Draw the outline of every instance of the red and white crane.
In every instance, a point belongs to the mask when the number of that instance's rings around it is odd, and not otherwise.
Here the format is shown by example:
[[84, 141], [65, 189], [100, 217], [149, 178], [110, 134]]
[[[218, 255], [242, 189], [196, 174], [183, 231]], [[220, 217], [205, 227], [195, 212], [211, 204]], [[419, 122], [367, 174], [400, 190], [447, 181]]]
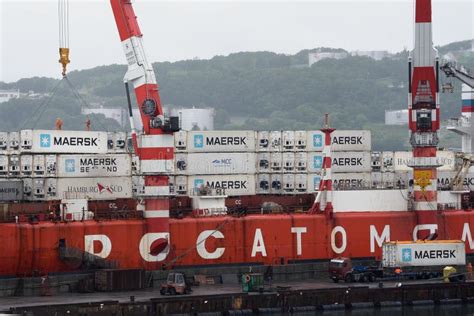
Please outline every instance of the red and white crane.
[[[129, 106], [130, 123], [132, 130], [132, 139], [136, 154], [140, 161], [140, 170], [144, 177], [144, 216], [146, 220], [147, 231], [140, 243], [140, 252], [145, 261], [158, 263], [164, 261], [169, 251], [169, 198], [170, 194], [169, 177], [173, 170], [173, 163], [174, 147], [173, 132], [179, 130], [178, 118], [166, 118], [161, 104], [156, 77], [152, 66], [147, 59], [144, 48], [142, 35], [130, 0], [110, 0], [119, 34], [127, 61], [128, 70], [124, 78]], [[133, 85], [140, 114], [142, 126], [141, 130], [137, 130], [134, 125], [132, 107], [128, 87], [128, 82]]]
[[409, 90], [408, 99], [410, 142], [413, 152], [413, 160], [409, 163], [413, 170], [413, 209], [417, 212], [420, 224], [431, 223], [434, 219], [432, 215], [437, 209], [437, 167], [441, 166], [436, 158], [439, 138], [438, 133], [440, 126], [439, 83], [438, 51], [433, 47], [432, 32], [431, 0], [415, 0], [415, 21], [414, 48], [409, 57]]

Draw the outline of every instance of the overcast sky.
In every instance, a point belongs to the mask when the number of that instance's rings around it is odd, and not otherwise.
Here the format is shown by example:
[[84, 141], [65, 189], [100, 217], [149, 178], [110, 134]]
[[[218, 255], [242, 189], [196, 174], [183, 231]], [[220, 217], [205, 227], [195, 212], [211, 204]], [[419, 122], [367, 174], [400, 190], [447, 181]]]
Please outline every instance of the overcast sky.
[[[209, 59], [216, 55], [225, 55], [241, 51], [270, 51], [292, 55], [302, 49], [324, 46], [342, 48], [349, 50], [385, 50], [396, 52], [413, 46], [413, 0], [337, 1], [333, 0], [296, 2], [292, 1], [186, 1], [136, 0], [134, 6], [144, 37], [146, 51], [150, 61], [173, 61], [196, 58]], [[58, 32], [57, 1], [42, 1], [0, 0], [0, 81], [12, 82], [25, 77], [39, 76], [60, 77], [60, 66], [58, 62]], [[89, 68], [117, 63], [124, 64], [125, 60], [110, 5], [108, 0], [86, 1], [70, 0], [70, 70]], [[474, 38], [473, 16], [474, 0], [433, 0], [434, 40], [435, 45], [441, 45], [456, 41]]]

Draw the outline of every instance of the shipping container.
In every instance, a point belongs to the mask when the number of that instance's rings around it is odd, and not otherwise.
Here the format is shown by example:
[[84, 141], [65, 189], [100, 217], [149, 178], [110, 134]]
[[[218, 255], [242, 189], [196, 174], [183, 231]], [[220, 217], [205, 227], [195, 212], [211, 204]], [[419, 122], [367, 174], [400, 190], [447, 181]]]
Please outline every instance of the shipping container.
[[190, 152], [255, 152], [255, 131], [189, 131], [187, 134], [187, 151]]
[[8, 170], [9, 157], [6, 155], [0, 155], [0, 177], [5, 177], [9, 174], [8, 173], [9, 168]]
[[[414, 170], [408, 166], [414, 163], [412, 151], [398, 151], [394, 152], [394, 156], [393, 163], [395, 171], [409, 171]], [[434, 163], [442, 165], [436, 169], [439, 171], [453, 171], [455, 167], [455, 157], [454, 152], [450, 151], [437, 151], [437, 157], [432, 159]]]
[[19, 180], [0, 180], [0, 202], [18, 201], [23, 200], [23, 181]]
[[9, 155], [9, 160], [8, 164], [9, 170], [9, 176], [16, 177], [20, 175], [20, 156], [18, 155]]
[[271, 157], [270, 153], [262, 152], [257, 154], [257, 168], [258, 172], [270, 172], [271, 168], [270, 164], [271, 158]]
[[384, 151], [382, 152], [381, 163], [381, 171], [386, 172], [393, 172], [394, 170], [394, 152], [392, 151]]
[[306, 150], [307, 142], [307, 135], [306, 131], [295, 131], [294, 134], [295, 150], [298, 151], [304, 151]]
[[45, 158], [45, 173], [47, 177], [55, 177], [57, 174], [57, 156], [55, 155], [46, 155]]
[[20, 146], [20, 133], [18, 132], [10, 132], [8, 135], [8, 149], [11, 151], [15, 150], [19, 150]]
[[45, 165], [46, 167], [45, 160], [45, 156], [43, 155], [34, 155], [33, 158], [33, 171], [36, 177], [37, 176], [44, 176], [45, 174]]
[[203, 186], [209, 187], [211, 189], [221, 189], [224, 194], [229, 196], [252, 195], [256, 195], [256, 179], [255, 175], [200, 175], [198, 176], [188, 176], [187, 185], [188, 192], [192, 195], [196, 195], [199, 189]]
[[284, 152], [282, 155], [283, 168], [284, 172], [289, 172], [294, 171], [295, 167], [295, 154], [292, 152]]
[[331, 135], [331, 147], [332, 151], [371, 151], [371, 132], [368, 130], [335, 130]]
[[295, 168], [296, 172], [305, 172], [307, 169], [307, 160], [308, 160], [306, 152], [296, 152], [295, 155]]
[[281, 194], [283, 191], [283, 175], [281, 174], [276, 174], [274, 173], [270, 175], [270, 193], [275, 194]]
[[107, 153], [108, 149], [108, 136], [107, 132], [86, 131], [45, 130], [21, 130], [22, 147], [22, 151], [36, 153], [92, 153]]
[[270, 164], [272, 172], [279, 171], [283, 170], [282, 169], [283, 161], [282, 157], [282, 153], [278, 152], [274, 152], [270, 154]]
[[370, 172], [366, 172], [364, 173], [336, 173], [332, 174], [332, 182], [334, 190], [357, 190], [370, 188], [372, 181]]
[[174, 184], [173, 182], [174, 188], [174, 192], [179, 195], [188, 195], [188, 191], [187, 182], [188, 184], [187, 177], [185, 176], [177, 176], [175, 177], [174, 178]]
[[256, 153], [229, 153], [175, 153], [175, 166], [176, 174], [197, 175], [204, 174], [208, 175], [217, 174], [254, 174], [256, 171]]
[[293, 151], [295, 148], [295, 132], [293, 131], [283, 131], [282, 134], [282, 150], [285, 151]]
[[427, 267], [432, 266], [465, 265], [466, 263], [465, 245], [463, 241], [421, 241], [417, 242], [387, 242], [382, 245], [382, 263], [384, 267], [396, 267], [419, 266]]
[[287, 193], [294, 192], [295, 184], [295, 175], [293, 174], [283, 174], [282, 177], [283, 192]]
[[100, 155], [58, 155], [57, 164], [58, 162], [58, 169], [57, 171], [58, 177], [62, 177], [66, 178], [71, 177], [114, 177], [131, 176], [131, 156], [128, 154], [104, 154]]
[[282, 150], [282, 132], [280, 131], [271, 131], [270, 134], [270, 151], [273, 151], [278, 152]]
[[[370, 152], [332, 152], [332, 158], [331, 169], [333, 173], [346, 172], [371, 172], [371, 156]], [[316, 152], [308, 153], [308, 158], [307, 167], [309, 172], [320, 172], [323, 164], [323, 157], [322, 153]]]
[[[437, 175], [437, 180], [438, 190], [450, 190], [452, 186], [454, 177], [456, 176], [457, 172], [453, 171], [439, 171]], [[465, 176], [463, 182], [463, 189], [465, 189], [470, 191], [474, 191], [474, 168], [470, 168], [468, 173]]]
[[8, 146], [8, 133], [6, 132], [0, 132], [0, 152], [3, 152], [7, 150]]
[[307, 179], [307, 192], [310, 193], [316, 192], [319, 191], [319, 188], [321, 180], [321, 176], [318, 174], [308, 174]]
[[186, 151], [187, 145], [187, 131], [180, 131], [174, 133], [174, 138], [175, 150], [179, 152], [180, 151]]
[[31, 176], [33, 169], [33, 156], [31, 155], [21, 155], [20, 161], [21, 169], [21, 175], [24, 176]]
[[306, 146], [307, 151], [314, 151], [318, 152], [322, 151], [324, 146], [325, 140], [324, 135], [321, 131], [317, 130], [313, 131], [307, 131], [306, 134], [307, 135]]
[[295, 191], [299, 193], [304, 193], [307, 191], [308, 183], [308, 174], [295, 174]]
[[257, 140], [256, 149], [258, 152], [262, 152], [269, 151], [270, 149], [270, 133], [267, 131], [258, 131], [257, 134]]
[[86, 198], [94, 200], [110, 200], [124, 198], [132, 198], [132, 182], [131, 177], [104, 177], [100, 178], [57, 178], [57, 198], [62, 199], [69, 199]]
[[257, 178], [256, 189], [257, 194], [266, 194], [270, 193], [271, 182], [270, 175], [271, 174], [257, 174]]

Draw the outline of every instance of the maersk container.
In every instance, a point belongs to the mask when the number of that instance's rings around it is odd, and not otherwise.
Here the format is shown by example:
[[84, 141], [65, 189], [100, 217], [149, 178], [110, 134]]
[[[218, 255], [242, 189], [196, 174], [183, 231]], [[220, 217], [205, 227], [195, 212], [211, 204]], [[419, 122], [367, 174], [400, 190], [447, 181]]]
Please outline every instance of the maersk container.
[[267, 131], [258, 131], [257, 134], [257, 139], [256, 150], [259, 152], [265, 152], [270, 150], [270, 133]]
[[332, 174], [332, 182], [334, 190], [349, 190], [366, 189], [371, 187], [372, 180], [370, 171], [365, 173], [336, 173]]
[[21, 155], [20, 161], [21, 169], [21, 175], [24, 176], [31, 176], [33, 169], [33, 156], [31, 155]]
[[187, 181], [187, 177], [185, 176], [176, 176], [175, 178], [174, 176], [174, 181], [173, 186], [174, 184], [174, 192], [179, 195], [187, 195], [188, 193]]
[[[451, 188], [453, 184], [453, 180], [456, 175], [457, 172], [453, 171], [439, 171], [437, 174], [437, 178], [438, 190], [447, 190]], [[463, 189], [468, 189], [466, 190], [474, 191], [474, 173], [472, 169], [473, 168], [471, 168], [464, 178], [463, 181]]]
[[282, 154], [282, 158], [283, 168], [284, 172], [290, 172], [294, 171], [295, 167], [295, 154], [292, 152], [285, 152]]
[[[333, 152], [331, 162], [331, 169], [333, 173], [360, 172], [371, 172], [371, 156], [370, 152]], [[309, 172], [320, 172], [323, 166], [323, 157], [322, 153], [318, 152], [312, 152], [308, 154], [308, 158], [307, 167]]]
[[282, 174], [278, 174], [274, 173], [270, 175], [270, 193], [275, 194], [281, 194], [283, 191], [283, 178]]
[[325, 143], [325, 139], [324, 135], [321, 131], [317, 130], [313, 130], [315, 131], [307, 131], [306, 134], [307, 135], [306, 142], [306, 147], [307, 151], [311, 152], [315, 151], [319, 152], [322, 151]]
[[0, 177], [6, 177], [8, 174], [9, 168], [8, 170], [9, 156], [5, 155], [0, 155]]
[[298, 151], [305, 151], [307, 146], [307, 132], [305, 131], [296, 131], [294, 132], [294, 136], [295, 150]]
[[[414, 163], [413, 155], [411, 151], [395, 151], [394, 156], [393, 163], [395, 171], [410, 171], [414, 169], [408, 166]], [[433, 158], [433, 162], [442, 165], [436, 169], [439, 171], [453, 171], [455, 168], [455, 157], [454, 152], [450, 151], [437, 151], [437, 155], [436, 158]]]
[[332, 152], [332, 158], [331, 169], [333, 173], [358, 172], [371, 172], [371, 156], [370, 152]]
[[107, 153], [108, 149], [108, 132], [86, 131], [45, 130], [21, 130], [22, 147], [22, 151], [36, 153], [66, 153], [70, 154], [75, 153], [89, 153], [93, 154], [102, 153]]
[[23, 200], [23, 181], [21, 180], [0, 180], [0, 202], [19, 201]]
[[271, 154], [269, 153], [263, 152], [259, 152], [261, 153], [257, 153], [257, 168], [258, 172], [270, 172], [271, 168], [270, 164], [271, 162]]
[[180, 151], [186, 151], [187, 147], [187, 131], [179, 131], [174, 133], [174, 139], [175, 149], [177, 152]]
[[399, 242], [387, 242], [382, 245], [382, 263], [384, 267], [396, 267], [419, 266], [427, 267], [432, 266], [465, 265], [466, 263], [465, 243], [462, 241], [438, 241]]
[[270, 134], [270, 151], [281, 151], [282, 149], [282, 132], [280, 131], [271, 131]]
[[295, 132], [293, 131], [283, 131], [282, 134], [282, 150], [285, 151], [293, 151], [295, 147]]
[[87, 198], [93, 200], [110, 200], [126, 198], [132, 198], [132, 181], [131, 177], [103, 177], [99, 178], [57, 178], [57, 198], [62, 199], [68, 199]]
[[255, 195], [256, 193], [256, 180], [255, 175], [242, 175], [210, 175], [188, 176], [187, 189], [190, 194], [196, 195], [201, 187], [205, 186], [211, 189], [221, 189], [224, 194], [228, 196]]
[[332, 151], [371, 151], [371, 132], [368, 130], [335, 130], [331, 135], [331, 147]]
[[175, 156], [175, 166], [176, 174], [197, 175], [204, 174], [208, 175], [231, 174], [255, 174], [256, 170], [256, 153], [233, 153], [229, 152], [227, 153], [177, 153]]
[[283, 192], [287, 193], [294, 192], [295, 186], [295, 175], [293, 174], [283, 174], [282, 176], [282, 180]]
[[8, 148], [10, 151], [14, 150], [18, 150], [20, 147], [20, 133], [18, 132], [10, 132], [8, 135]]
[[263, 174], [259, 173], [257, 175], [256, 190], [257, 194], [268, 194], [270, 193], [271, 185], [271, 178], [270, 174]]
[[282, 155], [283, 154], [279, 152], [275, 152], [270, 154], [270, 163], [271, 171], [273, 172], [277, 172], [282, 170], [283, 162]]
[[9, 176], [14, 177], [19, 176], [20, 174], [20, 156], [18, 155], [9, 155], [9, 160], [8, 164], [9, 170]]
[[314, 174], [308, 174], [307, 179], [307, 192], [310, 193], [316, 192], [319, 191], [319, 188], [321, 180], [322, 180], [321, 175], [312, 173]]
[[307, 191], [308, 181], [308, 174], [295, 174], [295, 181], [294, 188], [295, 186], [295, 191], [299, 193], [304, 193]]
[[44, 176], [45, 172], [45, 156], [43, 155], [34, 155], [33, 158], [33, 173], [37, 176]]
[[57, 175], [57, 155], [46, 155], [45, 158], [45, 175], [48, 177], [56, 177]]
[[255, 131], [188, 131], [187, 136], [187, 151], [190, 152], [255, 152]]
[[58, 155], [58, 169], [57, 171], [58, 177], [62, 177], [66, 178], [71, 177], [116, 177], [131, 176], [131, 156], [128, 154], [102, 154], [97, 155]]
[[295, 168], [296, 172], [305, 172], [307, 169], [307, 153], [305, 152], [296, 152], [295, 155]]
[[7, 150], [8, 146], [8, 133], [6, 132], [0, 132], [0, 153], [5, 152]]

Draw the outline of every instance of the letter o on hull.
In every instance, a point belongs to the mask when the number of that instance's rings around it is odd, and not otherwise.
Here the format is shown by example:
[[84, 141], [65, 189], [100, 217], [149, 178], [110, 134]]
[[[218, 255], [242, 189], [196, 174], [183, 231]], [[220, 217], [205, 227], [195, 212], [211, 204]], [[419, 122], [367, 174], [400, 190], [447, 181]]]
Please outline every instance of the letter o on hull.
[[[345, 250], [347, 246], [347, 235], [345, 229], [341, 226], [338, 226], [334, 227], [331, 233], [331, 246], [334, 253], [339, 254], [343, 253]], [[336, 244], [336, 234], [337, 234], [340, 233], [342, 242], [341, 246], [339, 248]]]
[[143, 259], [148, 262], [160, 262], [165, 260], [169, 252], [169, 243], [164, 250], [156, 255], [150, 253], [151, 249], [151, 245], [156, 241], [160, 239], [165, 239], [169, 241], [169, 233], [165, 232], [166, 233], [148, 233], [144, 234], [140, 241], [139, 248], [140, 254]]

